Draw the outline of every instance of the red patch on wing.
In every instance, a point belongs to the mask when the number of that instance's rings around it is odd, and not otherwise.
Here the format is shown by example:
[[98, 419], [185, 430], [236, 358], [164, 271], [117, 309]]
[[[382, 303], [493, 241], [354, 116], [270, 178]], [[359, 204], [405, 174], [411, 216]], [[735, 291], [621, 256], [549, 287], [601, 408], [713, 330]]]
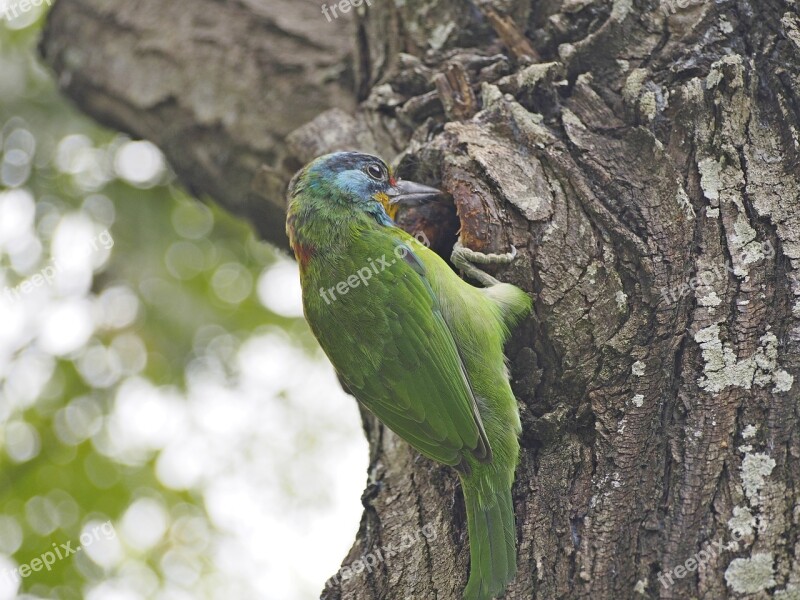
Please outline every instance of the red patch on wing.
[[395, 178], [396, 177], [390, 176], [389, 181], [390, 185], [392, 186], [396, 186], [397, 182]]
[[311, 245], [296, 243], [293, 246], [295, 256], [301, 268], [305, 268], [315, 252], [315, 247]]

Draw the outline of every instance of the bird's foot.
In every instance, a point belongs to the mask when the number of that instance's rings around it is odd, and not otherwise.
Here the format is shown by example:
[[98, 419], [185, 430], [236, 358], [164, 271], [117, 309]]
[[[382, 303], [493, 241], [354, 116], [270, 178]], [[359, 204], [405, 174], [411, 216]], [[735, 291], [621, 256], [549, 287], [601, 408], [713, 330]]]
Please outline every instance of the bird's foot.
[[457, 241], [453, 249], [451, 256], [451, 261], [454, 265], [458, 269], [471, 278], [477, 281], [486, 287], [490, 287], [499, 283], [498, 280], [476, 266], [476, 264], [485, 265], [506, 265], [512, 263], [515, 259], [517, 255], [517, 250], [512, 244], [511, 248], [511, 252], [502, 254], [486, 254], [472, 250], [463, 246], [460, 241]]

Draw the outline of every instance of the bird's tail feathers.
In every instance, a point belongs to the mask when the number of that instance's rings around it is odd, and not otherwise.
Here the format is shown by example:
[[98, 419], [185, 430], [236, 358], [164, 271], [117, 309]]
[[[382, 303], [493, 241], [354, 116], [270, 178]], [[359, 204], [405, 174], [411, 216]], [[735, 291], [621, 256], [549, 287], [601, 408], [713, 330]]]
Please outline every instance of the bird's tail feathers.
[[464, 592], [464, 600], [490, 600], [502, 594], [508, 583], [516, 576], [516, 529], [510, 488], [497, 491], [489, 503], [481, 503], [476, 490], [464, 487], [465, 502], [467, 514], [470, 554], [470, 573], [468, 582]]

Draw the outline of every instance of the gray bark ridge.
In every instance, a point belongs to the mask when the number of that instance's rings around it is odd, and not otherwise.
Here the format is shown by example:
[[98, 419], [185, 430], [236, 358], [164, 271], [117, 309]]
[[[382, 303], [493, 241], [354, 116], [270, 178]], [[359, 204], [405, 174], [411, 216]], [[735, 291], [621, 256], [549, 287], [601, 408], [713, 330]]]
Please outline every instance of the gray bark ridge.
[[[531, 292], [536, 314], [515, 335], [507, 351], [524, 428], [515, 494], [520, 572], [505, 598], [800, 598], [800, 323], [800, 186], [797, 167], [800, 119], [800, 17], [792, 0], [745, 1], [515, 0], [479, 1], [465, 10], [463, 0], [372, 1], [332, 23], [299, 3], [175, 1], [169, 7], [146, 0], [133, 8], [119, 0], [60, 0], [51, 14], [41, 48], [66, 93], [88, 114], [159, 144], [187, 186], [254, 220], [264, 238], [282, 244], [282, 187], [297, 166], [321, 152], [354, 147], [395, 158], [401, 175], [442, 186], [452, 194], [464, 245], [483, 252], [518, 247], [521, 258], [495, 275]], [[365, 414], [371, 454], [363, 517], [354, 545], [321, 594], [323, 599], [459, 599], [468, 572], [468, 552], [463, 502], [454, 474], [425, 460]], [[427, 222], [432, 237], [453, 235]]]

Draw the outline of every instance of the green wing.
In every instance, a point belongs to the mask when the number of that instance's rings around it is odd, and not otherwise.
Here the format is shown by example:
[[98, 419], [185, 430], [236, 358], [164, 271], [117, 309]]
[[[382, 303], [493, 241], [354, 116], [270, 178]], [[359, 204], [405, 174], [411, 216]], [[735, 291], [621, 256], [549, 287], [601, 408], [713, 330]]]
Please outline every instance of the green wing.
[[[353, 244], [348, 256], [327, 263], [324, 275], [318, 272], [314, 282], [304, 286], [306, 315], [319, 342], [353, 395], [391, 429], [423, 454], [439, 462], [453, 466], [460, 465], [466, 452], [483, 461], [491, 460], [491, 451], [478, 410], [458, 349], [441, 313], [438, 302], [427, 280], [424, 267], [409, 246], [386, 230], [366, 230]], [[370, 279], [347, 288], [348, 292], [323, 301], [318, 288], [328, 289], [358, 273], [360, 269], [372, 270]]]

